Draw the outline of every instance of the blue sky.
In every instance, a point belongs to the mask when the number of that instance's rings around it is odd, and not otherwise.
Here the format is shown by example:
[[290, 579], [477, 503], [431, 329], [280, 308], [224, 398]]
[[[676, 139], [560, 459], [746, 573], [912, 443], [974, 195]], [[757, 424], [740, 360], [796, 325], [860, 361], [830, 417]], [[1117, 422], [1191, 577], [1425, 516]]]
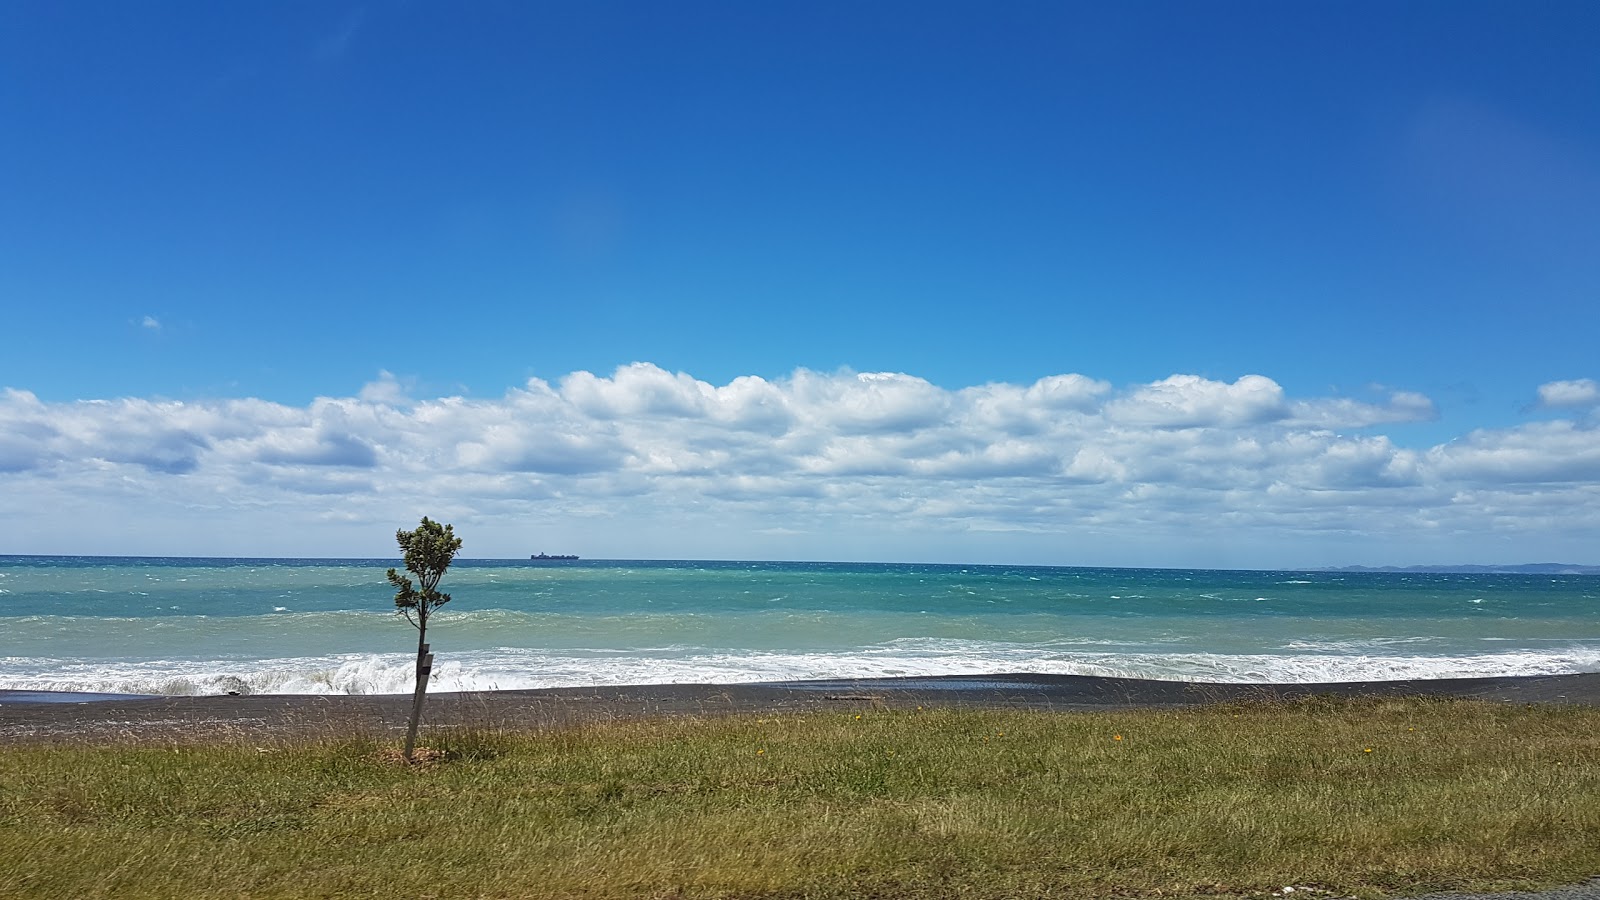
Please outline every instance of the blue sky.
[[0, 7], [0, 285], [9, 339], [0, 361], [3, 543], [16, 552], [378, 554], [398, 523], [448, 512], [484, 556], [566, 551], [587, 555], [903, 559], [1150, 565], [1291, 565], [1599, 559], [1600, 359], [1600, 9], [1588, 3], [928, 3], [264, 4], [12, 2]]

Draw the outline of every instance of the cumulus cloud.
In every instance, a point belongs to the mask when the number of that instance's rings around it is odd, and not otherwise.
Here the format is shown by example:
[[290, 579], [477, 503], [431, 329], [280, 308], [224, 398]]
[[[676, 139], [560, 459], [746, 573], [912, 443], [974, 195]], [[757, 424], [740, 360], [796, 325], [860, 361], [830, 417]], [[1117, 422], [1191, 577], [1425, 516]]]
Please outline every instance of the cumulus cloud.
[[[239, 521], [270, 514], [308, 528], [390, 529], [422, 509], [515, 532], [527, 521], [593, 522], [597, 539], [625, 532], [635, 553], [707, 533], [797, 535], [794, 554], [836, 553], [845, 533], [919, 535], [1030, 534], [1142, 540], [1155, 533], [1283, 535], [1465, 533], [1485, 527], [1474, 514], [1496, 508], [1495, 527], [1596, 528], [1594, 508], [1566, 500], [1600, 492], [1600, 436], [1591, 423], [1561, 420], [1470, 433], [1438, 447], [1409, 448], [1371, 429], [1438, 416], [1429, 397], [1400, 390], [1373, 404], [1336, 397], [1295, 397], [1263, 374], [1222, 381], [1184, 374], [1123, 388], [1079, 374], [1053, 375], [1028, 384], [995, 383], [950, 390], [910, 374], [798, 371], [777, 380], [745, 375], [720, 386], [643, 362], [603, 375], [577, 371], [553, 384], [535, 378], [495, 399], [414, 398], [395, 375], [383, 371], [353, 397], [324, 397], [299, 406], [248, 398], [184, 403], [133, 398], [51, 403], [14, 388], [0, 395], [0, 515], [85, 515], [132, 524], [155, 508], [186, 521]], [[1577, 407], [1594, 382], [1557, 382], [1539, 388], [1546, 405]]]
[[643, 416], [702, 417], [712, 401], [716, 389], [683, 373], [672, 374], [650, 364], [636, 363], [618, 369], [611, 378], [602, 378], [585, 371], [576, 372], [562, 380], [561, 396], [587, 415], [605, 419]]
[[1429, 454], [1430, 468], [1442, 478], [1472, 486], [1493, 485], [1600, 483], [1600, 430], [1568, 421], [1531, 423], [1521, 428], [1499, 431], [1477, 430], [1463, 438], [1432, 450]]
[[948, 410], [951, 399], [947, 392], [920, 378], [898, 373], [846, 373], [831, 376], [800, 370], [788, 383], [794, 403], [804, 411], [806, 419], [813, 424], [851, 434], [881, 434], [913, 431], [932, 426], [942, 420]]
[[141, 319], [141, 327], [150, 330], [157, 331], [161, 330], [162, 326], [161, 322], [153, 316], [147, 315]]
[[1140, 387], [1108, 405], [1107, 414], [1113, 421], [1128, 425], [1163, 428], [1224, 428], [1259, 425], [1288, 417], [1290, 410], [1283, 390], [1274, 380], [1258, 375], [1246, 375], [1230, 384], [1191, 375], [1175, 375], [1163, 380]]
[[1542, 408], [1550, 409], [1573, 408], [1584, 408], [1600, 405], [1600, 384], [1592, 379], [1580, 379], [1549, 382], [1538, 387], [1538, 405]]
[[376, 380], [363, 385], [358, 394], [358, 399], [369, 403], [393, 406], [409, 403], [407, 388], [391, 372], [381, 369]]
[[376, 452], [370, 444], [349, 435], [333, 433], [319, 433], [313, 428], [298, 431], [274, 434], [264, 439], [257, 457], [262, 462], [275, 465], [339, 466], [365, 468], [374, 466], [377, 462]]
[[1421, 393], [1402, 391], [1392, 393], [1386, 402], [1377, 404], [1358, 401], [1347, 398], [1335, 398], [1298, 401], [1292, 404], [1292, 420], [1299, 424], [1331, 428], [1363, 428], [1375, 425], [1430, 421], [1438, 418], [1437, 408], [1431, 399]]

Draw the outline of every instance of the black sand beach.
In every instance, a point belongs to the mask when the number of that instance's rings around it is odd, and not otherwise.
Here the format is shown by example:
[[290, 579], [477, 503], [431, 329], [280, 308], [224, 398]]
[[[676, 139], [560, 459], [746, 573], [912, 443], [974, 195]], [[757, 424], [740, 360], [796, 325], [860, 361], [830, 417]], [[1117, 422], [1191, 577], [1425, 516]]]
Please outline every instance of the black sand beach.
[[[1221, 684], [1060, 675], [980, 675], [792, 682], [759, 684], [681, 684], [433, 694], [426, 701], [426, 726], [536, 728], [649, 716], [723, 715], [745, 712], [796, 712], [880, 707], [959, 706], [1077, 711], [1286, 700], [1316, 696], [1355, 697], [1438, 697], [1516, 703], [1600, 705], [1600, 672], [1571, 675], [1311, 684]], [[284, 695], [145, 697], [0, 691], [0, 742], [164, 742], [226, 738], [261, 740], [347, 733], [393, 733], [404, 728], [410, 705], [410, 695]]]

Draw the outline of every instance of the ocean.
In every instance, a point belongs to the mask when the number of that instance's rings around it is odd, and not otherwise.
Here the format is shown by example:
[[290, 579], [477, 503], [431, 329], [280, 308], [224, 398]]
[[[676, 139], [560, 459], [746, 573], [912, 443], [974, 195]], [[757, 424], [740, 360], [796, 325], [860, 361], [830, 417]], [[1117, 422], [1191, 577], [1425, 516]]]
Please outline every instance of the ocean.
[[[455, 598], [430, 620], [435, 692], [616, 684], [713, 683], [948, 674], [1057, 673], [1226, 682], [1313, 682], [1600, 672], [1600, 576], [1176, 570], [855, 563], [622, 561], [551, 562], [458, 560], [440, 585]], [[277, 693], [406, 693], [410, 688], [417, 633], [394, 609], [385, 573], [391, 560], [116, 558], [0, 556], [0, 690], [164, 694]]]

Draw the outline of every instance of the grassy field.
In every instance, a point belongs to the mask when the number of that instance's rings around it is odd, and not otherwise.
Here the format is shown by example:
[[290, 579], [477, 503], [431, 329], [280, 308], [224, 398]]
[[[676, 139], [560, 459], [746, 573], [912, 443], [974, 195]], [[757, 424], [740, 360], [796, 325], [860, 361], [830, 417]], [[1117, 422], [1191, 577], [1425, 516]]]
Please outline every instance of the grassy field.
[[210, 746], [13, 747], [0, 758], [0, 897], [1155, 897], [1264, 894], [1288, 886], [1362, 896], [1423, 890], [1529, 887], [1576, 882], [1600, 873], [1600, 708], [1508, 707], [1469, 702], [1312, 700], [1298, 703], [1086, 714], [938, 709], [795, 716], [630, 721], [543, 732], [432, 731], [425, 742], [443, 754], [431, 764], [409, 767], [388, 758], [392, 743], [342, 736], [261, 746], [225, 736]]

